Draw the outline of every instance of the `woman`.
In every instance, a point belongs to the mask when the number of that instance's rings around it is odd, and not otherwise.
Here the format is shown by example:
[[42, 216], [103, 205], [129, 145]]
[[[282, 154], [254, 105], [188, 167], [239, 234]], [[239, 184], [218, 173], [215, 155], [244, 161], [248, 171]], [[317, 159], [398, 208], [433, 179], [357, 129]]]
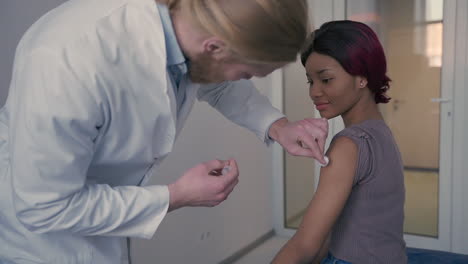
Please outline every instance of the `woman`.
[[378, 103], [387, 103], [390, 99], [386, 94], [390, 80], [386, 75], [386, 61], [383, 49], [375, 33], [366, 24], [350, 21], [336, 21], [326, 23], [312, 34], [311, 43], [302, 54], [302, 62], [305, 67], [309, 86], [310, 96], [321, 116], [328, 119], [341, 116], [346, 127], [334, 137], [327, 154], [330, 159], [329, 165], [321, 169], [318, 188], [295, 235], [287, 242], [274, 259], [272, 263], [334, 263], [373, 264], [382, 263], [403, 264], [407, 263], [403, 235], [404, 203], [405, 193], [402, 162], [399, 151], [392, 134], [378, 108]]

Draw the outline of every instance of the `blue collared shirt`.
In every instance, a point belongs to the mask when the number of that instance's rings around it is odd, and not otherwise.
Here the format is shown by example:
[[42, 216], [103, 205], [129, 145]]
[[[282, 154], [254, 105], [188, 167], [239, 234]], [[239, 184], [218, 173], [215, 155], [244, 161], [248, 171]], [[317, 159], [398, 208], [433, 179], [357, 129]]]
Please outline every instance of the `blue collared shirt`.
[[165, 43], [167, 56], [167, 69], [171, 78], [177, 103], [177, 107], [178, 111], [179, 111], [185, 99], [185, 87], [179, 86], [182, 79], [188, 72], [187, 60], [183, 54], [179, 44], [176, 37], [169, 11], [167, 6], [161, 4], [157, 4], [163, 27], [165, 39]]

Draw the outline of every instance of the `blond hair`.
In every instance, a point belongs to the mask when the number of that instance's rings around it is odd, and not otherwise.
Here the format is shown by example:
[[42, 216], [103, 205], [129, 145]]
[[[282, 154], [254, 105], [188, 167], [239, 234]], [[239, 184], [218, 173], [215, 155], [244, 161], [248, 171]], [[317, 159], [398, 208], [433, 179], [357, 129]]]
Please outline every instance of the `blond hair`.
[[233, 52], [237, 54], [245, 61], [260, 63], [285, 62], [295, 61], [299, 52], [303, 46], [309, 29], [308, 13], [306, 0], [156, 0], [159, 2], [168, 5], [170, 9], [179, 8], [186, 14], [190, 14], [192, 20], [204, 31], [225, 41]]

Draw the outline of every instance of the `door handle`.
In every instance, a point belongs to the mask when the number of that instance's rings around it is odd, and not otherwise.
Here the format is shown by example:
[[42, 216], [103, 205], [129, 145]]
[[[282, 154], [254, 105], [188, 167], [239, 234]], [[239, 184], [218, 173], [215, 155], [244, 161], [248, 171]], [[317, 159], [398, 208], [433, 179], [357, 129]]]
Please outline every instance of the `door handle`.
[[452, 99], [450, 98], [431, 98], [431, 102], [438, 103], [447, 103], [452, 102]]

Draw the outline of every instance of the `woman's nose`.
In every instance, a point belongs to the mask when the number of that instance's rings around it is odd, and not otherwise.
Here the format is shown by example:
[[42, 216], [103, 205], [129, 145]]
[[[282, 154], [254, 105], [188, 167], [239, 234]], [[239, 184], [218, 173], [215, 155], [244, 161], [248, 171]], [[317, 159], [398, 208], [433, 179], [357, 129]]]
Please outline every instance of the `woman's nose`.
[[309, 94], [311, 98], [315, 98], [319, 97], [323, 95], [322, 90], [316, 85], [312, 86], [310, 86], [309, 89]]

